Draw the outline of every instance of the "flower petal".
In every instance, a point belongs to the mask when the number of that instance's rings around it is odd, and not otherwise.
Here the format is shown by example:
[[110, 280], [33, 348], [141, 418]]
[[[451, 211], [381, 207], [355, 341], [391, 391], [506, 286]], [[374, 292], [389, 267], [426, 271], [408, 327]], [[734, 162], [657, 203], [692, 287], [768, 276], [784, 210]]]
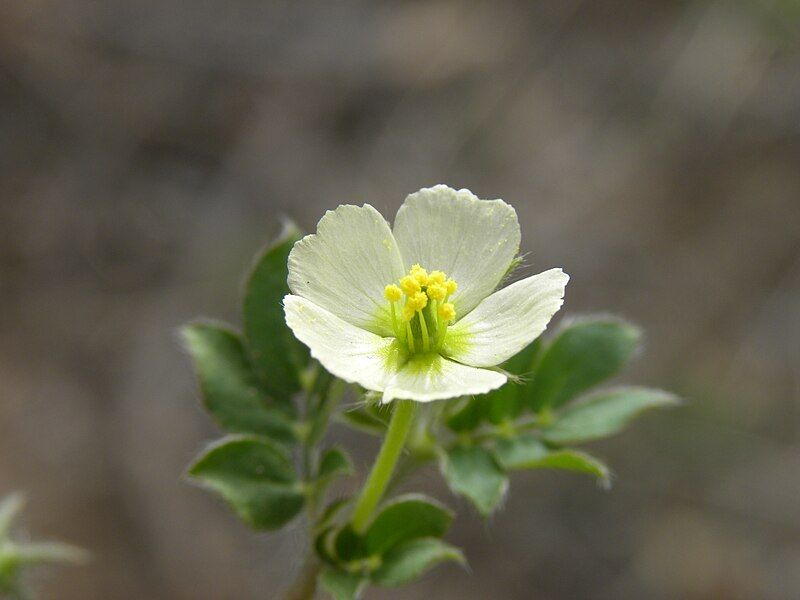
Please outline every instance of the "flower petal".
[[570, 277], [560, 269], [556, 268], [524, 279], [494, 293], [478, 305], [475, 309], [449, 328], [443, 349], [444, 354], [460, 362], [477, 367], [495, 366], [518, 353], [543, 332], [552, 317], [562, 306], [565, 288]]
[[501, 200], [480, 200], [467, 189], [457, 191], [444, 185], [438, 185], [432, 188], [425, 188], [408, 196], [396, 215], [393, 231], [406, 265], [418, 263], [427, 269], [444, 271], [458, 283], [459, 287], [452, 300], [459, 315], [465, 315], [498, 286], [519, 250], [520, 230], [515, 210]]
[[389, 380], [395, 375], [405, 358], [405, 354], [399, 349], [393, 338], [384, 338], [352, 325], [323, 308], [304, 298], [288, 294], [284, 299], [284, 307], [287, 323], [298, 339], [309, 347], [312, 355], [332, 374], [348, 382], [356, 383], [369, 390], [382, 391]]
[[451, 361], [437, 354], [419, 354], [412, 357], [386, 385], [382, 401], [385, 403], [395, 399], [407, 399], [425, 402], [465, 395], [484, 394], [503, 385], [508, 380], [505, 374], [495, 371], [471, 367]]
[[388, 224], [379, 212], [370, 205], [359, 206], [343, 205], [332, 211], [328, 211], [319, 222], [316, 233], [305, 237], [294, 245], [288, 260], [289, 273], [288, 284], [293, 293], [308, 299], [353, 325], [380, 335], [388, 335], [392, 332], [388, 304], [383, 295], [385, 286], [398, 280], [404, 273], [401, 255]]

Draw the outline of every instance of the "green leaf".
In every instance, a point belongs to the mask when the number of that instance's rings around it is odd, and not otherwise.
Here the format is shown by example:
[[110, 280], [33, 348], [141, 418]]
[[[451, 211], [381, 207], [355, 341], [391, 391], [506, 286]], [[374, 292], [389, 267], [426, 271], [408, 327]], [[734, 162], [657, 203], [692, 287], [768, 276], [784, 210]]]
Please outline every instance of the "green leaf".
[[393, 548], [384, 555], [382, 565], [373, 573], [371, 578], [374, 583], [383, 586], [397, 586], [413, 581], [438, 564], [447, 561], [453, 561], [463, 565], [466, 561], [460, 550], [436, 538], [421, 538], [408, 541]]
[[270, 403], [265, 392], [258, 381], [246, 356], [241, 339], [236, 333], [217, 325], [199, 323], [184, 327], [182, 331], [184, 339], [193, 358], [198, 376], [205, 406], [222, 428], [235, 433], [252, 433], [267, 436], [282, 442], [292, 442], [295, 438], [293, 427], [285, 412]]
[[505, 470], [525, 469], [536, 463], [547, 455], [549, 451], [546, 445], [530, 434], [524, 434], [513, 438], [501, 438], [497, 440], [494, 449], [494, 455], [499, 465]]
[[443, 474], [451, 489], [456, 493], [466, 496], [476, 507], [482, 516], [488, 516], [502, 498], [508, 486], [508, 481], [506, 475], [500, 468], [489, 451], [481, 447], [475, 446], [463, 446], [459, 445], [450, 450], [443, 461]]
[[427, 537], [441, 537], [448, 529], [453, 519], [453, 513], [437, 502], [420, 495], [413, 494], [400, 497], [385, 505], [377, 515], [365, 534], [365, 550], [368, 555], [381, 554], [400, 543], [413, 539]]
[[306, 441], [307, 446], [314, 446], [322, 439], [329, 423], [330, 414], [344, 389], [345, 382], [337, 379], [320, 365], [316, 364], [314, 380], [311, 392], [307, 397], [306, 412], [306, 417], [310, 423], [310, 427]]
[[583, 452], [568, 449], [556, 450], [551, 450], [541, 441], [528, 434], [512, 438], [504, 438], [497, 441], [494, 450], [496, 459], [503, 469], [509, 471], [541, 468], [566, 470], [593, 475], [605, 484], [609, 479], [609, 471], [605, 464], [593, 457]]
[[664, 391], [645, 388], [621, 388], [594, 394], [579, 402], [569, 406], [558, 414], [554, 423], [542, 431], [542, 436], [546, 441], [556, 444], [570, 444], [584, 442], [609, 436], [618, 432], [643, 411], [654, 408], [676, 406], [680, 402], [675, 396]]
[[206, 487], [219, 493], [231, 506], [240, 518], [255, 529], [264, 530], [276, 529], [286, 524], [302, 510], [305, 498], [302, 488], [296, 477], [292, 464], [285, 453], [266, 439], [246, 436], [228, 436], [210, 446], [190, 468], [189, 475]]
[[349, 523], [341, 528], [336, 535], [334, 541], [334, 548], [337, 557], [343, 561], [347, 562], [364, 556], [363, 537], [357, 534]]
[[23, 585], [25, 567], [47, 564], [81, 565], [87, 563], [90, 559], [89, 553], [82, 549], [72, 545], [54, 541], [38, 542], [17, 542], [9, 538], [14, 521], [24, 506], [25, 498], [23, 494], [13, 493], [4, 498], [0, 503], [0, 597], [14, 598], [20, 600], [32, 598], [31, 592]]
[[257, 372], [268, 392], [277, 400], [290, 405], [290, 396], [301, 389], [298, 371], [308, 364], [308, 350], [297, 341], [286, 324], [282, 302], [285, 295], [289, 293], [287, 260], [292, 247], [302, 234], [292, 225], [288, 224], [279, 239], [265, 249], [257, 259], [246, 282], [243, 306], [244, 334], [249, 352]]
[[337, 564], [338, 561], [333, 548], [336, 529], [334, 526], [329, 526], [321, 530], [314, 539], [314, 548], [317, 555], [325, 562], [329, 564]]
[[320, 585], [324, 591], [328, 593], [334, 600], [357, 600], [368, 583], [367, 579], [359, 575], [345, 572], [334, 568], [327, 567], [322, 570], [319, 580]]
[[387, 422], [363, 408], [356, 408], [343, 411], [339, 416], [340, 420], [344, 421], [348, 425], [353, 428], [372, 435], [381, 436], [385, 434], [387, 427]]
[[564, 470], [587, 474], [595, 476], [603, 486], [607, 486], [610, 479], [610, 473], [608, 468], [604, 463], [593, 457], [581, 451], [568, 449], [550, 451], [546, 456], [537, 461], [518, 467], [526, 469], [542, 468]]
[[521, 413], [525, 403], [525, 391], [527, 383], [527, 378], [531, 375], [535, 363], [543, 345], [540, 337], [505, 363], [502, 368], [519, 380], [510, 379], [508, 383], [500, 388], [486, 395], [486, 417], [492, 424], [498, 424], [516, 418]]
[[347, 496], [339, 498], [331, 502], [325, 509], [319, 518], [316, 525], [318, 529], [324, 528], [331, 524], [336, 517], [342, 510], [346, 506], [350, 503], [352, 497]]
[[519, 353], [507, 361], [501, 367], [513, 377], [505, 385], [487, 394], [470, 398], [460, 410], [448, 418], [447, 426], [455, 432], [471, 431], [477, 428], [482, 422], [487, 421], [496, 424], [513, 419], [520, 414], [525, 404], [525, 397], [526, 379], [531, 374], [535, 361], [541, 350], [541, 340], [537, 339]]
[[324, 453], [320, 462], [318, 473], [318, 478], [326, 478], [338, 475], [345, 475], [352, 474], [354, 471], [352, 463], [349, 457], [342, 449], [336, 448], [331, 448]]
[[534, 410], [559, 407], [582, 392], [612, 376], [626, 363], [636, 348], [640, 338], [639, 329], [622, 321], [608, 318], [602, 319], [595, 318], [578, 321], [563, 329], [544, 352], [527, 391], [528, 402]]
[[[446, 423], [449, 428], [456, 432], [466, 432], [471, 431], [479, 427], [486, 417], [487, 412], [485, 400], [486, 396], [477, 396], [462, 400], [455, 400], [461, 403], [461, 407], [455, 412], [447, 418]], [[510, 383], [506, 383], [503, 387], [510, 385]]]

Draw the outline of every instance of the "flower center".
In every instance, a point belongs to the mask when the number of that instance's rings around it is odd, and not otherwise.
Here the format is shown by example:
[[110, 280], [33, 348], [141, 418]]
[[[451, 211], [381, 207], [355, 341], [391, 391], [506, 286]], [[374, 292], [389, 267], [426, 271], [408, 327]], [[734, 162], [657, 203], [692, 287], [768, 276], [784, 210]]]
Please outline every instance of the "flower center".
[[433, 271], [429, 273], [418, 264], [414, 264], [406, 276], [402, 277], [397, 284], [390, 284], [385, 287], [384, 296], [389, 301], [393, 328], [396, 338], [407, 346], [410, 353], [437, 351], [441, 349], [449, 325], [456, 317], [454, 305], [447, 300], [457, 291], [457, 283], [441, 271]]

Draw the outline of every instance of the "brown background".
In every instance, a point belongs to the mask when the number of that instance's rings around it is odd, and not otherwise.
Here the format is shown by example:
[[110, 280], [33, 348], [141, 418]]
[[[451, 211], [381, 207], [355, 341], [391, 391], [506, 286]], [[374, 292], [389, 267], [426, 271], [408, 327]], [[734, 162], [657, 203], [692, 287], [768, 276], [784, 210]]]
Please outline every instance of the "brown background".
[[[237, 296], [244, 267], [286, 214], [310, 230], [324, 210], [344, 202], [370, 202], [391, 218], [406, 193], [440, 181], [506, 200], [518, 209], [532, 270], [563, 266], [572, 276], [563, 315], [609, 310], [644, 325], [647, 349], [624, 379], [675, 390], [689, 400], [681, 410], [649, 416], [624, 435], [590, 448], [615, 468], [616, 484], [608, 494], [586, 479], [549, 472], [515, 476], [506, 506], [486, 524], [445, 491], [435, 472], [422, 473], [413, 484], [460, 509], [451, 540], [464, 547], [471, 562], [470, 574], [449, 566], [400, 591], [372, 591], [367, 598], [527, 599], [532, 598], [796, 598], [800, 596], [800, 70], [797, 2], [786, 0], [698, 2], [356, 2], [3, 0], [0, 9], [0, 491], [29, 491], [28, 529], [80, 543], [96, 554], [92, 567], [43, 573], [39, 585], [44, 599], [255, 599], [275, 597], [302, 553], [303, 536], [297, 527], [276, 535], [251, 535], [216, 499], [180, 480], [187, 461], [216, 431], [199, 407], [188, 363], [177, 342], [176, 327], [198, 314], [238, 321]], [[374, 451], [374, 441], [340, 431], [335, 435], [355, 447], [362, 472]]]

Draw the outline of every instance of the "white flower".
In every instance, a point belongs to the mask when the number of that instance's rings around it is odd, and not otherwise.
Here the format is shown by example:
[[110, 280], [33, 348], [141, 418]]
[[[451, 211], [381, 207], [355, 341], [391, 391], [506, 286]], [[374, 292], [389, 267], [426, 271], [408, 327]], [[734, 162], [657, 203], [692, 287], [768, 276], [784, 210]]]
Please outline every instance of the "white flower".
[[515, 210], [501, 200], [480, 200], [467, 190], [456, 191], [441, 184], [409, 195], [397, 213], [393, 229], [374, 207], [343, 205], [323, 215], [316, 232], [295, 243], [288, 260], [290, 294], [283, 299], [287, 324], [328, 371], [342, 379], [382, 393], [384, 403], [398, 398], [427, 401], [488, 392], [506, 383], [506, 375], [493, 368], [517, 353], [543, 332], [554, 313], [561, 307], [568, 276], [560, 269], [552, 269], [497, 290], [519, 250], [520, 230]]

